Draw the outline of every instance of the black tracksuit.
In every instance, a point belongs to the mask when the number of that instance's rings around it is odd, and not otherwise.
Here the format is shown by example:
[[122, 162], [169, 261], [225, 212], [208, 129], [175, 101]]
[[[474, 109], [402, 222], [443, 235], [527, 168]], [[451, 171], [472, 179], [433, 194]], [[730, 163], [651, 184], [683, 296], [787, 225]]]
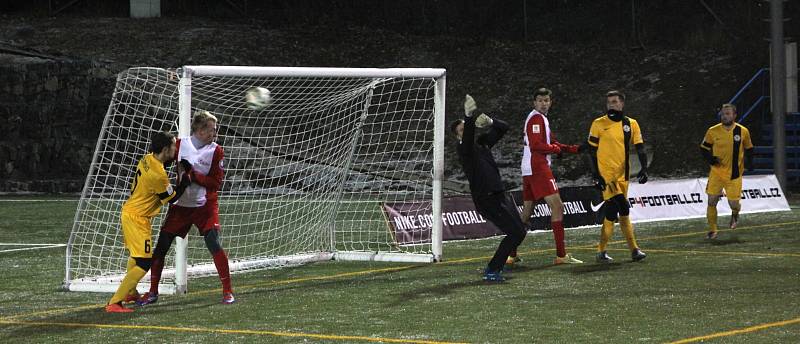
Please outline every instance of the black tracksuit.
[[469, 181], [472, 198], [477, 211], [506, 234], [488, 265], [490, 270], [495, 271], [501, 270], [510, 253], [522, 242], [527, 233], [514, 203], [506, 197], [505, 189], [497, 166], [490, 149], [501, 139], [508, 130], [508, 123], [495, 118], [487, 133], [480, 135], [475, 141], [475, 124], [476, 116], [471, 117], [465, 117], [464, 129], [462, 139], [457, 148], [460, 162]]

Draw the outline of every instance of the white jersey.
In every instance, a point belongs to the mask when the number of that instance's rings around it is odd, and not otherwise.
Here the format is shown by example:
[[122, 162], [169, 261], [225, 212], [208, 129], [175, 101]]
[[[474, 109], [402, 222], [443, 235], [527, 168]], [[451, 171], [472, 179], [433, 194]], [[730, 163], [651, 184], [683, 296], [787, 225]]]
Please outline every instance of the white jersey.
[[550, 155], [544, 155], [545, 160], [541, 160], [541, 154], [537, 158], [535, 162], [532, 158], [530, 147], [529, 137], [541, 137], [543, 133], [547, 144], [550, 144], [550, 133], [549, 122], [546, 115], [543, 114], [534, 109], [529, 114], [526, 119], [523, 134], [524, 141], [523, 156], [521, 163], [521, 176], [528, 176], [532, 175], [532, 165], [535, 164], [539, 165], [545, 163], [549, 166], [551, 162]]
[[[208, 175], [210, 170], [214, 155], [218, 145], [214, 141], [198, 149], [194, 146], [190, 137], [181, 138], [181, 142], [179, 148], [177, 161], [185, 159], [192, 165], [192, 169], [196, 172], [204, 175]], [[192, 182], [175, 204], [182, 207], [200, 207], [206, 204], [207, 198], [207, 191], [205, 187]]]

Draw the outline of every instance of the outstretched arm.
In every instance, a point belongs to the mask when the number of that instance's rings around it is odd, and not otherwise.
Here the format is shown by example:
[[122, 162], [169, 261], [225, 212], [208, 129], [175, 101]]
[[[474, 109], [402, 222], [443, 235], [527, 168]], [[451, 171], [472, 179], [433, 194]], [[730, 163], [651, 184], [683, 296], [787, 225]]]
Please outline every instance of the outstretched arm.
[[479, 121], [482, 117], [480, 116], [486, 116], [486, 118], [489, 118], [490, 128], [486, 134], [479, 136], [478, 143], [484, 145], [488, 146], [489, 148], [493, 147], [496, 143], [500, 141], [507, 132], [509, 128], [508, 124], [504, 121], [497, 118], [492, 118], [485, 114], [481, 114], [478, 118]]
[[554, 136], [551, 132], [551, 141], [550, 139], [551, 144], [553, 144], [558, 145], [562, 153], [566, 152], [567, 153], [571, 153], [576, 154], [580, 152], [581, 152], [580, 146], [578, 145], [570, 145], [561, 143], [557, 141], [555, 135]]
[[473, 115], [477, 109], [476, 103], [470, 95], [466, 95], [465, 97], [464, 110], [465, 108], [464, 126], [463, 133], [461, 139], [461, 144], [465, 152], [469, 152], [470, 155], [473, 150], [475, 135], [475, 122], [476, 118]]
[[561, 151], [561, 147], [556, 144], [547, 144], [547, 135], [544, 121], [541, 115], [534, 115], [526, 123], [526, 130], [529, 149], [531, 153], [554, 154], [559, 154]]

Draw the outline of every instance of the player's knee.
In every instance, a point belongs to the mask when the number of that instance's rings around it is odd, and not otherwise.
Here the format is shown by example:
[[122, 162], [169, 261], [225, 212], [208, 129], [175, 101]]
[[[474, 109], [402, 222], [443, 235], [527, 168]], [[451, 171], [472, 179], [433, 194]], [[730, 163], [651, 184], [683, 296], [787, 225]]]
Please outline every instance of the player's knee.
[[152, 258], [147, 258], [133, 257], [136, 262], [136, 266], [140, 267], [142, 269], [146, 272], [149, 271], [150, 268], [152, 264]]
[[212, 255], [222, 250], [222, 248], [219, 242], [219, 238], [218, 231], [213, 229], [207, 232], [204, 236], [204, 240], [207, 248]]
[[612, 200], [608, 200], [603, 206], [604, 213], [605, 217], [608, 221], [614, 222], [618, 219], [618, 215], [619, 209], [617, 203]]
[[523, 241], [527, 234], [527, 230], [525, 230], [524, 226], [513, 232], [506, 234], [511, 237], [513, 241], [517, 245]]
[[625, 199], [623, 195], [616, 195], [613, 199], [617, 206], [618, 210], [619, 216], [629, 216], [630, 212], [630, 206], [627, 200]]

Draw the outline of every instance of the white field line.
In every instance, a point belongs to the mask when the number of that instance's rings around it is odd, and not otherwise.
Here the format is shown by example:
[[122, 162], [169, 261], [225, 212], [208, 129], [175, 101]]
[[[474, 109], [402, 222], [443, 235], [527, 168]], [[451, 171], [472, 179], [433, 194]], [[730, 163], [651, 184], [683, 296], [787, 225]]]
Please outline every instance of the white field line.
[[75, 202], [79, 201], [79, 199], [0, 199], [0, 202]]
[[[23, 248], [14, 249], [0, 250], [0, 253], [5, 253], [9, 252], [22, 251], [34, 250], [52, 248], [63, 247], [68, 246], [65, 244], [28, 244], [28, 246], [33, 245], [37, 245], [33, 247]], [[1, 245], [9, 246], [8, 245], [8, 244], [0, 244]]]

